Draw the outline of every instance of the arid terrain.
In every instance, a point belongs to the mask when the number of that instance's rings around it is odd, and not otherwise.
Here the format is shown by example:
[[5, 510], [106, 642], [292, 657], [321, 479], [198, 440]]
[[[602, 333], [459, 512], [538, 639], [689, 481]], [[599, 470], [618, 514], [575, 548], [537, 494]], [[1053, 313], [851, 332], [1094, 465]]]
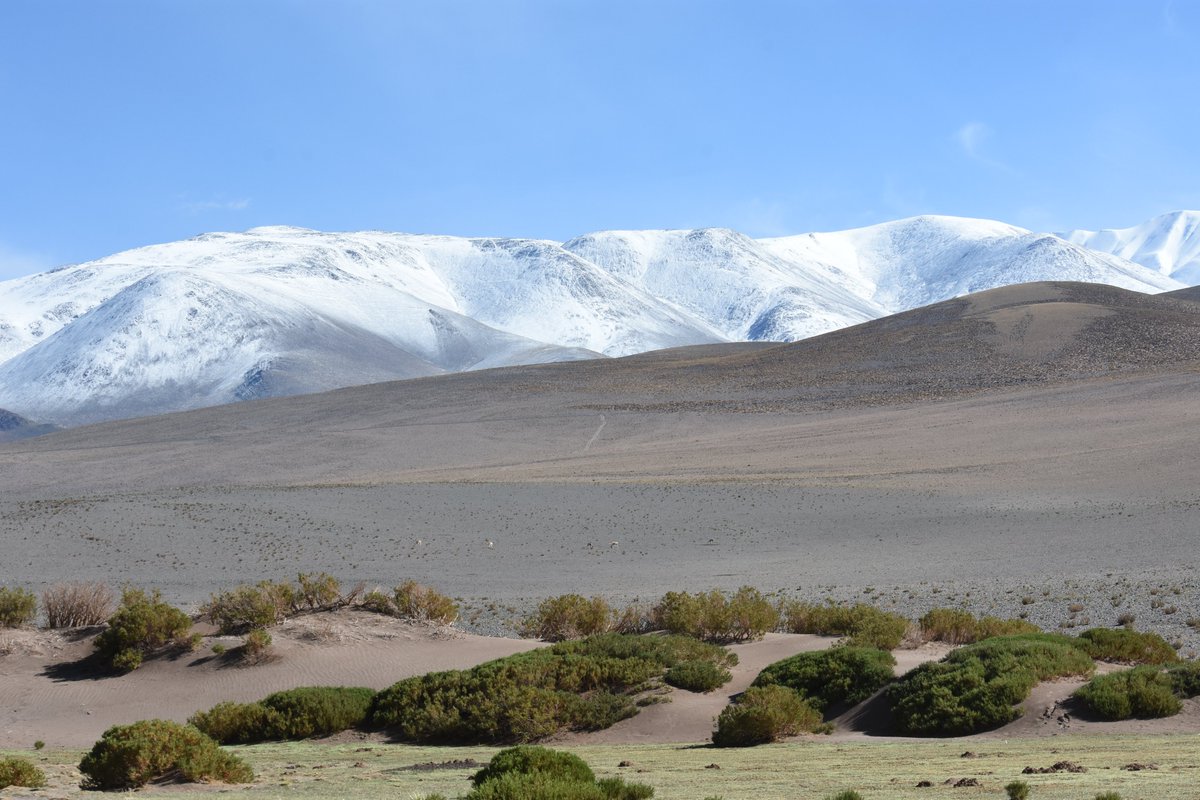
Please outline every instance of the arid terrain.
[[[1200, 591], [1195, 577], [1200, 437], [1200, 307], [1187, 292], [1155, 297], [1085, 284], [1031, 284], [968, 296], [795, 344], [705, 346], [610, 360], [516, 368], [369, 386], [67, 430], [0, 446], [0, 537], [5, 549], [0, 584], [37, 589], [68, 579], [160, 588], [168, 599], [193, 609], [211, 593], [241, 583], [324, 570], [348, 584], [422, 580], [461, 600], [465, 611], [455, 630], [416, 628], [366, 615], [294, 620], [276, 632], [277, 661], [248, 668], [231, 666], [207, 651], [153, 662], [126, 677], [97, 679], [76, 664], [91, 648], [86, 637], [16, 630], [3, 636], [0, 747], [23, 748], [39, 737], [57, 747], [85, 747], [110, 723], [159, 715], [178, 719], [220, 700], [249, 700], [288, 686], [325, 683], [383, 687], [406, 675], [471, 664], [536, 645], [511, 638], [512, 623], [543, 597], [570, 591], [623, 600], [675, 590], [749, 585], [790, 596], [869, 602], [914, 617], [937, 605], [1025, 618], [1048, 629], [1111, 625], [1124, 613], [1193, 656], [1199, 647]], [[714, 695], [677, 698], [603, 732], [569, 737], [572, 747], [704, 741], [721, 706], [772, 659], [829, 643], [817, 637], [774, 635], [737, 648], [742, 661], [732, 684]], [[1024, 718], [982, 738], [1200, 732], [1195, 700], [1171, 720], [1104, 724], [1063, 718], [1060, 706], [1077, 684], [1058, 681], [1037, 688]], [[872, 739], [869, 713], [840, 717], [834, 740]], [[920, 649], [899, 653], [905, 668], [941, 653]]]

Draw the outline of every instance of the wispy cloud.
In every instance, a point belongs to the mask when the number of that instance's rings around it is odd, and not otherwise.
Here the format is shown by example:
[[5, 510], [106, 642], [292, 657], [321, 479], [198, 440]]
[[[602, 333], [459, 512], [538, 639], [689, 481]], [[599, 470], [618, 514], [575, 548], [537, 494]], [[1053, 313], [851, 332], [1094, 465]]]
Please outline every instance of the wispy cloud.
[[247, 209], [251, 203], [250, 198], [238, 198], [227, 200], [219, 200], [213, 199], [201, 201], [184, 201], [180, 204], [185, 211], [195, 214], [210, 211], [239, 211]]
[[984, 123], [979, 121], [969, 121], [960, 127], [954, 134], [954, 139], [967, 157], [977, 162], [993, 168], [1008, 172], [1014, 171], [1010, 166], [994, 158], [987, 153], [987, 143], [992, 137], [992, 129]]

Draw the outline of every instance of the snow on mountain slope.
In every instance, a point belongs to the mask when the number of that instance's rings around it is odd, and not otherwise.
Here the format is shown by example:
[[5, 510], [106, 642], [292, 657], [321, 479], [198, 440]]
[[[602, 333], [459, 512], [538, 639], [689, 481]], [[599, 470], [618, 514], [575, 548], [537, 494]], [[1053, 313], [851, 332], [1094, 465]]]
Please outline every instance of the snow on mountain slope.
[[1189, 285], [1200, 284], [1200, 211], [1177, 211], [1156, 217], [1142, 224], [1122, 229], [1108, 229], [1097, 231], [1077, 230], [1059, 234], [1065, 240], [1099, 251], [1112, 254], [1139, 264]]
[[1000, 222], [943, 216], [921, 216], [852, 230], [759, 240], [762, 245], [780, 257], [797, 263], [804, 262], [833, 281], [839, 281], [893, 313], [981, 290], [1018, 283], [1049, 280], [1095, 282], [1143, 292], [1157, 292], [1181, 287], [1179, 283], [1122, 259], [1071, 244], [1049, 234], [1038, 234]]
[[821, 272], [809, 269], [807, 264], [782, 258], [758, 242], [730, 229], [713, 229], [672, 231], [607, 231], [588, 234], [566, 242], [562, 247], [608, 270], [612, 274], [701, 318], [731, 340], [795, 340], [873, 319], [887, 311]]
[[1034, 280], [1089, 281], [1152, 292], [1181, 287], [1178, 281], [1123, 259], [1001, 223], [949, 217], [920, 217], [848, 231], [756, 240], [727, 229], [596, 232], [560, 244], [542, 240], [433, 236], [378, 232], [328, 233], [289, 227], [267, 227], [150, 246], [0, 284], [0, 406], [34, 419], [66, 425], [451, 371], [630, 353], [682, 345], [737, 340], [795, 340], [980, 289]]

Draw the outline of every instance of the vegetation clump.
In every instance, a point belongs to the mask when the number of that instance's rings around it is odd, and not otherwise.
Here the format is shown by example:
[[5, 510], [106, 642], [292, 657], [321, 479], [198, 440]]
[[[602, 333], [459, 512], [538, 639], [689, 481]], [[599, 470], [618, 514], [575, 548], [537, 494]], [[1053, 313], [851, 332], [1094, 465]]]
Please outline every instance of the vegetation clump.
[[36, 617], [37, 611], [37, 599], [35, 595], [21, 588], [0, 587], [0, 628], [15, 628], [32, 623]]
[[958, 645], [975, 643], [992, 637], [1038, 633], [1040, 630], [1036, 625], [1020, 619], [1004, 619], [992, 616], [977, 618], [964, 609], [937, 608], [929, 611], [920, 618], [919, 622], [922, 638], [926, 641], [940, 641]]
[[27, 788], [39, 788], [46, 785], [46, 777], [43, 771], [27, 759], [15, 757], [0, 758], [0, 790], [12, 786]]
[[303, 687], [272, 694], [255, 703], [222, 702], [206, 712], [198, 712], [189, 719], [190, 724], [222, 744], [247, 744], [267, 741], [296, 740], [329, 735], [360, 726], [367, 717], [376, 692], [368, 688], [354, 687]]
[[114, 669], [127, 672], [137, 668], [145, 658], [168, 648], [183, 648], [192, 646], [195, 642], [189, 635], [192, 625], [191, 619], [182, 611], [163, 601], [158, 590], [149, 595], [140, 589], [128, 588], [122, 592], [121, 605], [108, 621], [108, 628], [96, 637], [94, 645], [99, 656]]
[[566, 730], [600, 730], [637, 713], [636, 695], [655, 686], [669, 667], [686, 660], [708, 660], [723, 667], [736, 663], [735, 657], [717, 646], [678, 636], [632, 636], [608, 633], [494, 660], [467, 670], [439, 672], [402, 680], [377, 695], [371, 711], [371, 721], [404, 741], [454, 743], [529, 743]]
[[248, 783], [253, 781], [253, 772], [241, 759], [220, 749], [216, 742], [194, 727], [163, 720], [146, 720], [127, 725], [120, 725], [109, 728], [80, 762], [79, 769], [84, 776], [83, 789], [107, 791], [133, 789], [175, 774], [186, 782], [215, 781], [227, 783]]
[[586, 598], [577, 594], [567, 594], [544, 599], [532, 614], [522, 622], [522, 635], [552, 642], [577, 639], [608, 632], [614, 624], [614, 611], [602, 597]]
[[435, 622], [442, 624], [451, 624], [457, 619], [459, 612], [458, 605], [449, 597], [437, 591], [432, 587], [409, 580], [396, 587], [393, 594], [395, 614], [401, 618]]
[[1102, 719], [1111, 720], [1159, 718], [1173, 716], [1181, 711], [1181, 700], [1200, 695], [1200, 663], [1181, 663], [1163, 667], [1154, 665], [1138, 666], [1128, 670], [1094, 677], [1074, 694], [1091, 713]]
[[106, 584], [82, 582], [76, 583], [58, 584], [44, 591], [42, 595], [42, 604], [46, 618], [46, 624], [49, 629], [66, 629], [92, 626], [102, 624], [112, 614], [113, 596], [112, 591]]
[[1091, 674], [1093, 661], [1068, 637], [1046, 634], [1025, 634], [989, 639], [957, 649], [938, 662], [925, 664], [912, 671], [890, 687], [888, 692], [899, 733], [924, 737], [964, 735], [996, 727], [1017, 718], [1021, 712], [1016, 707], [1039, 681], [1055, 677]]
[[1179, 658], [1174, 648], [1158, 634], [1151, 632], [1140, 632], [1125, 628], [1117, 629], [1096, 628], [1082, 632], [1078, 638], [1081, 646], [1093, 659], [1128, 664], [1166, 664], [1178, 662]]
[[[499, 752], [486, 767], [473, 777], [473, 790], [462, 800], [645, 800], [654, 796], [654, 788], [643, 784], [626, 784], [622, 778], [596, 779], [590, 767], [575, 755], [538, 747], [522, 745]], [[446, 800], [442, 795], [430, 795], [425, 800]]]
[[654, 626], [669, 633], [691, 636], [705, 641], [725, 643], [758, 639], [776, 627], [779, 621], [779, 611], [756, 589], [745, 585], [729, 596], [715, 589], [707, 593], [667, 592], [652, 612]]
[[664, 680], [669, 685], [689, 691], [704, 693], [713, 691], [727, 683], [731, 678], [731, 672], [724, 666], [711, 660], [684, 660], [671, 666], [664, 675]]
[[785, 686], [769, 685], [749, 688], [719, 714], [712, 740], [716, 747], [744, 747], [768, 743], [804, 732], [815, 732], [822, 729], [822, 714], [797, 692]]
[[753, 686], [785, 686], [797, 692], [819, 711], [824, 711], [840, 703], [854, 704], [863, 701], [894, 680], [895, 658], [887, 651], [871, 648], [844, 646], [821, 651], [802, 653], [774, 663], [763, 669], [755, 679]]
[[791, 601], [783, 605], [783, 627], [787, 632], [847, 637], [847, 645], [893, 650], [901, 644], [911, 622], [904, 616], [862, 603], [849, 606], [827, 604], [811, 604], [798, 601]]

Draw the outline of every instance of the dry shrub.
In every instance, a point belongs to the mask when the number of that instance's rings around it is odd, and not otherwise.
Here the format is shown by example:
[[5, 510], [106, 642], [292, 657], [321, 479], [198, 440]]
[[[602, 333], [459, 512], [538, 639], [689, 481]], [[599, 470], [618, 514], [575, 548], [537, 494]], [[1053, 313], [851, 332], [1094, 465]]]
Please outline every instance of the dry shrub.
[[444, 624], [451, 624], [457, 619], [459, 610], [457, 604], [449, 597], [440, 593], [431, 587], [409, 580], [396, 587], [394, 594], [395, 613], [400, 617], [425, 621], [432, 621]]
[[53, 629], [77, 628], [98, 625], [106, 621], [113, 611], [114, 596], [112, 590], [105, 584], [97, 582], [79, 582], [75, 583], [58, 584], [44, 591], [42, 595], [42, 602], [48, 628]]
[[613, 610], [602, 597], [588, 599], [578, 594], [568, 594], [544, 599], [533, 614], [522, 622], [522, 635], [552, 642], [581, 638], [609, 631], [612, 625]]

